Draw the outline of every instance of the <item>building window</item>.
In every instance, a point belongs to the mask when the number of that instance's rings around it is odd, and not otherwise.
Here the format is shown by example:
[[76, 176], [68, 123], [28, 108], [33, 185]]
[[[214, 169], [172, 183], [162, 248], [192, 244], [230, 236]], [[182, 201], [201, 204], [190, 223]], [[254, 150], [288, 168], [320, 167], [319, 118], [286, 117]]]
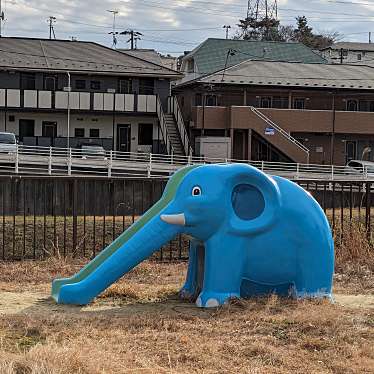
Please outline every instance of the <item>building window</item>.
[[295, 98], [294, 101], [294, 109], [298, 109], [300, 110], [305, 109], [305, 100], [306, 102], [305, 98]]
[[155, 82], [153, 78], [146, 78], [144, 79], [140, 79], [139, 82], [139, 94], [152, 95], [154, 94], [154, 84]]
[[131, 94], [133, 91], [132, 84], [132, 80], [130, 79], [120, 79], [119, 82], [119, 90], [118, 90], [120, 94]]
[[51, 75], [49, 75], [44, 77], [44, 89], [50, 91], [56, 91], [57, 87], [57, 76]]
[[75, 128], [75, 137], [79, 138], [83, 138], [85, 135], [85, 129], [83, 128]]
[[357, 100], [355, 100], [349, 99], [351, 100], [347, 100], [347, 111], [357, 111], [358, 109], [358, 105]]
[[193, 73], [194, 71], [194, 59], [189, 59], [188, 61], [187, 59], [186, 65], [186, 69], [188, 73]]
[[274, 108], [283, 109], [287, 109], [288, 107], [288, 98], [282, 97], [273, 97], [272, 102], [272, 107]]
[[85, 90], [86, 88], [86, 81], [84, 80], [76, 80], [75, 83], [75, 88], [79, 90]]
[[21, 89], [28, 90], [35, 90], [36, 86], [36, 81], [35, 74], [31, 73], [21, 73]]
[[98, 129], [90, 129], [89, 133], [91, 138], [99, 138], [100, 136], [100, 130]]
[[348, 50], [343, 50], [342, 55], [345, 57], [349, 56], [348, 55]]
[[202, 95], [199, 93], [195, 95], [195, 106], [202, 106]]
[[205, 98], [206, 107], [207, 106], [217, 106], [217, 96], [213, 95], [207, 95]]
[[362, 56], [360, 52], [358, 55], [357, 53], [357, 60], [360, 61], [362, 60]]
[[271, 108], [272, 106], [272, 98], [270, 97], [261, 97], [260, 100], [260, 108]]
[[91, 89], [94, 90], [101, 90], [101, 82], [99, 81], [91, 81]]
[[365, 100], [359, 100], [359, 111], [365, 111], [365, 112], [369, 111], [369, 101]]
[[153, 143], [153, 125], [151, 124], [139, 124], [138, 129], [138, 144], [141, 145], [152, 145]]

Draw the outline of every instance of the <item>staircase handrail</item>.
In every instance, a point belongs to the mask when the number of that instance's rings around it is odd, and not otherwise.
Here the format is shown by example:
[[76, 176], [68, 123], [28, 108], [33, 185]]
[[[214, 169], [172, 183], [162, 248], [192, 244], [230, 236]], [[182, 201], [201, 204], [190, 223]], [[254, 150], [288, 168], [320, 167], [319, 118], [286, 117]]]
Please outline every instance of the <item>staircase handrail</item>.
[[169, 136], [167, 129], [165, 115], [159, 96], [157, 96], [157, 106], [156, 106], [158, 118], [159, 119], [161, 132], [166, 148], [167, 154], [175, 154], [174, 149]]
[[170, 114], [173, 114], [176, 121], [179, 132], [180, 137], [185, 151], [185, 155], [188, 156], [192, 156], [193, 152], [190, 142], [186, 127], [184, 121], [182, 113], [177, 99], [175, 96], [169, 96], [168, 105], [168, 110]]
[[273, 127], [274, 128], [283, 136], [288, 140], [293, 143], [308, 155], [309, 160], [309, 156], [310, 150], [306, 147], [300, 142], [294, 138], [287, 132], [275, 123], [269, 118], [256, 108], [252, 106], [250, 106], [250, 110], [262, 120]]

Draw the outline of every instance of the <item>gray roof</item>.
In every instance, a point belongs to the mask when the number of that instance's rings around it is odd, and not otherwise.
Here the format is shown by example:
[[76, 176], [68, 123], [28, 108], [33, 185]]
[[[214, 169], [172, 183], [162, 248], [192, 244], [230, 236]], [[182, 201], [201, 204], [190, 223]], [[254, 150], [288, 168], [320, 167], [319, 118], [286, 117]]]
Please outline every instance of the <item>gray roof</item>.
[[162, 61], [160, 56], [155, 50], [151, 49], [132, 49], [134, 50], [128, 49], [118, 49], [118, 51], [134, 56], [159, 65], [162, 65]]
[[373, 51], [374, 53], [374, 43], [368, 43], [348, 42], [338, 42], [329, 47], [325, 48], [326, 49], [338, 50], [343, 49], [355, 51]]
[[313, 88], [346, 89], [374, 90], [374, 69], [366, 66], [315, 64], [256, 61], [249, 60], [227, 69], [216, 73], [196, 80], [195, 82], [202, 83], [244, 85], [294, 87]]
[[32, 70], [41, 71], [45, 70], [50, 71], [68, 71], [73, 72], [115, 75], [148, 76], [179, 78], [180, 74], [175, 71], [126, 53], [122, 53], [93, 42], [70, 41], [64, 40], [53, 40], [22, 38], [12, 38], [4, 37], [0, 39], [0, 69]]
[[182, 59], [185, 61], [193, 57], [197, 68], [197, 72], [203, 75], [212, 73], [225, 67], [228, 52], [231, 48], [237, 52], [227, 60], [227, 66], [232, 66], [237, 64], [250, 58], [257, 60], [280, 61], [311, 63], [326, 63], [327, 61], [320, 55], [301, 43], [296, 43], [260, 41], [232, 40], [209, 38]]

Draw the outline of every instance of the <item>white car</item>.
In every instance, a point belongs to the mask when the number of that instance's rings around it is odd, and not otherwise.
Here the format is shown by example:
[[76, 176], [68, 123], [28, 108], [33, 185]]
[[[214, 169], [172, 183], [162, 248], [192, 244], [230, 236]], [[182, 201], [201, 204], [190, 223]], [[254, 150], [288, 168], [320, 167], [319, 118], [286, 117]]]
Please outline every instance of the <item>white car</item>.
[[374, 174], [374, 162], [357, 160], [350, 160], [345, 167], [345, 172], [348, 174], [363, 174], [365, 171], [369, 174]]
[[82, 159], [93, 158], [106, 160], [107, 159], [105, 150], [102, 146], [92, 145], [82, 145], [81, 148]]
[[17, 142], [16, 137], [14, 133], [0, 132], [0, 153], [16, 153], [17, 151]]

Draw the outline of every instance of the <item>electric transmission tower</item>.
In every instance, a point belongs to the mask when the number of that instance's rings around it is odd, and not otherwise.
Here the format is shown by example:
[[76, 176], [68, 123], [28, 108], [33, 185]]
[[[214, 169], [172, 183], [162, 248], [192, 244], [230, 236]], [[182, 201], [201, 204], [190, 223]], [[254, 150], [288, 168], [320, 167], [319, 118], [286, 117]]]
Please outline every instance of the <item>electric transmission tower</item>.
[[239, 27], [244, 31], [242, 35], [245, 39], [264, 40], [272, 40], [272, 30], [278, 27], [279, 23], [278, 16], [278, 0], [248, 0], [248, 3], [246, 19], [240, 21]]
[[252, 17], [257, 20], [261, 20], [266, 18], [273, 19], [278, 19], [278, 7], [277, 0], [248, 0], [247, 18]]

